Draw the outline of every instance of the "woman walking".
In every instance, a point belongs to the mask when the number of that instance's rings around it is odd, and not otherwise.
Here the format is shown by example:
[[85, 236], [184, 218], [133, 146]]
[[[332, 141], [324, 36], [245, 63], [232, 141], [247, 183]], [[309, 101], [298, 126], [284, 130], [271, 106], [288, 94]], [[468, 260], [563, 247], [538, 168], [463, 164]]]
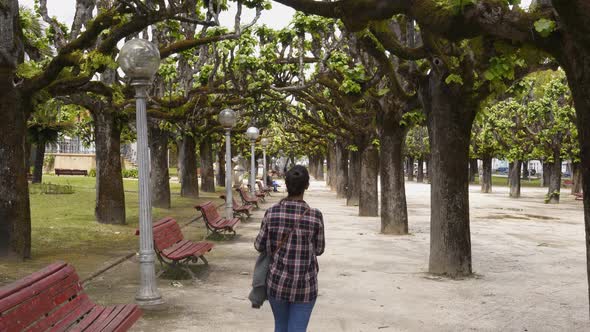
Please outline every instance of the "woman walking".
[[306, 331], [307, 327], [318, 293], [318, 284], [317, 277], [319, 270], [317, 258], [324, 250], [324, 229], [322, 213], [318, 210], [310, 207], [303, 199], [304, 192], [309, 186], [309, 174], [306, 168], [298, 165], [287, 171], [285, 179], [288, 196], [267, 210], [261, 225], [260, 232], [255, 241], [255, 249], [272, 257], [267, 278], [267, 294], [275, 319], [275, 332], [293, 332]]

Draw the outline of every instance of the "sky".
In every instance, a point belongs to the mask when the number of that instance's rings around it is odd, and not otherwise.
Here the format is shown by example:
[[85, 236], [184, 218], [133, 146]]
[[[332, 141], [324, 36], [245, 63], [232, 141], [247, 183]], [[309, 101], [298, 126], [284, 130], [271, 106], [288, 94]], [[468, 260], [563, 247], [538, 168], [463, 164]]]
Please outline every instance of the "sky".
[[[257, 24], [265, 24], [274, 29], [281, 29], [288, 25], [294, 12], [291, 8], [273, 1], [272, 4], [273, 8], [267, 11], [263, 11], [260, 19]], [[75, 13], [75, 0], [48, 0], [48, 12], [50, 16], [57, 16], [59, 20], [70, 26]], [[233, 27], [233, 21], [235, 13], [235, 7], [228, 12], [222, 13], [219, 18], [223, 26]], [[244, 8], [242, 16], [242, 24], [249, 23], [255, 15], [255, 11]], [[33, 8], [34, 0], [19, 0], [19, 4]], [[521, 0], [522, 7], [528, 6], [532, 0]]]
[[[289, 7], [273, 1], [272, 4], [273, 9], [263, 11], [261, 16], [257, 23], [260, 24], [265, 24], [274, 29], [281, 29], [288, 25], [295, 11]], [[57, 16], [59, 20], [70, 26], [75, 14], [76, 0], [47, 0], [48, 6], [48, 14], [51, 16]], [[221, 13], [220, 16], [221, 25], [229, 27], [233, 27], [234, 23], [235, 5], [229, 11]], [[251, 22], [255, 15], [255, 10], [251, 10], [243, 7], [241, 22], [244, 24]], [[19, 0], [19, 3], [28, 7], [33, 8], [34, 0]], [[229, 4], [235, 4], [233, 1]]]

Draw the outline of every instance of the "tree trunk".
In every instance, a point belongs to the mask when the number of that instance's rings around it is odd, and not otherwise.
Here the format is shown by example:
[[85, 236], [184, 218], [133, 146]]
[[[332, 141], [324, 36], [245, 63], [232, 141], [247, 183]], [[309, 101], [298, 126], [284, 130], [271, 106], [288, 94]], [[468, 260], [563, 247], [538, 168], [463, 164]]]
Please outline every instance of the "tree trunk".
[[416, 180], [419, 183], [423, 183], [424, 181], [424, 171], [423, 166], [424, 168], [424, 162], [422, 158], [419, 158], [418, 161], [417, 177]]
[[31, 155], [32, 145], [31, 141], [28, 137], [28, 134], [27, 137], [25, 139], [25, 166], [27, 174], [31, 173], [30, 172], [31, 162]]
[[317, 168], [316, 170], [317, 164], [315, 155], [310, 155], [308, 156], [309, 164], [308, 170], [311, 177], [316, 178], [317, 176]]
[[348, 177], [347, 200], [347, 206], [358, 206], [360, 197], [360, 189], [362, 180], [361, 171], [361, 162], [360, 153], [357, 151], [349, 151], [349, 158], [350, 162], [348, 170]]
[[484, 193], [491, 193], [492, 191], [492, 158], [490, 157], [485, 157], [483, 158], [482, 159], [482, 174], [480, 182], [481, 182], [481, 192]]
[[317, 176], [316, 180], [323, 181], [324, 179], [324, 156], [320, 154], [317, 160]]
[[554, 153], [554, 161], [551, 167], [551, 176], [549, 180], [548, 194], [547, 195], [548, 199], [548, 203], [555, 204], [559, 204], [561, 181], [561, 164], [560, 151], [558, 148]]
[[328, 179], [327, 184], [331, 190], [335, 190], [336, 186], [336, 163], [335, 144], [330, 143], [329, 145], [328, 143], [328, 165], [327, 170], [328, 174]]
[[329, 188], [331, 185], [331, 158], [330, 145], [328, 145], [326, 157], [326, 171], [325, 178], [326, 184]]
[[181, 138], [175, 142], [176, 144], [176, 158], [177, 174], [178, 182], [181, 183], [182, 183], [182, 178], [181, 169], [182, 167], [181, 162], [181, 158], [180, 160], [181, 154], [182, 138]]
[[99, 223], [114, 224], [126, 224], [125, 199], [122, 175], [120, 148], [121, 127], [115, 117], [115, 113], [110, 110], [98, 110], [92, 113], [94, 121], [94, 129], [96, 153], [96, 198], [95, 215], [96, 219]]
[[414, 158], [412, 157], [408, 157], [407, 160], [407, 180], [410, 181], [414, 181]]
[[566, 163], [566, 173], [570, 174], [570, 179], [571, 177], [572, 172], [573, 174], [572, 169], [572, 163], [570, 162], [571, 163]]
[[479, 174], [478, 164], [478, 160], [476, 159], [470, 159], [469, 164], [469, 182], [471, 183], [475, 183], [475, 180], [476, 178]]
[[[0, 75], [0, 106], [3, 116], [0, 126], [1, 139], [0, 150], [0, 257], [5, 258], [18, 259], [31, 258], [31, 222], [27, 176], [28, 172], [25, 166], [26, 113], [24, 106], [28, 101], [20, 97], [20, 92], [13, 87], [14, 74], [10, 73], [7, 78], [4, 74]], [[0, 24], [3, 24], [2, 11], [0, 11]], [[0, 70], [5, 70], [4, 66], [0, 59]], [[18, 7], [15, 0], [10, 2], [14, 6]]]
[[520, 198], [521, 192], [521, 165], [522, 165], [520, 160], [517, 160], [512, 163], [510, 168], [509, 166], [509, 181], [510, 189], [509, 196], [513, 198]]
[[336, 172], [335, 176], [336, 182], [336, 188], [337, 198], [346, 198], [347, 193], [348, 177], [348, 155], [343, 144], [339, 142], [335, 146]]
[[431, 169], [430, 165], [431, 155], [429, 154], [425, 160], [426, 171], [426, 175], [425, 177], [428, 183], [431, 183], [431, 177], [432, 177], [431, 173]]
[[16, 76], [16, 66], [24, 61], [23, 52], [23, 40], [19, 22], [19, 4], [17, 0], [4, 0], [0, 6], [0, 69], [0, 109], [2, 113], [2, 120], [0, 126], [0, 256], [19, 259], [30, 258], [31, 252], [31, 224], [29, 198], [27, 175], [29, 170], [25, 168], [25, 142], [27, 134], [26, 122], [31, 109], [30, 96], [23, 96], [20, 90], [16, 88], [14, 82], [21, 81]]
[[197, 172], [196, 145], [193, 135], [185, 134], [182, 137], [179, 150], [179, 172], [181, 180], [181, 196], [186, 197], [199, 197], [199, 192]]
[[44, 142], [38, 142], [40, 143], [36, 145], [35, 152], [34, 171], [33, 176], [32, 183], [42, 183], [43, 168], [43, 164], [44, 160], [46, 147]]
[[[568, 81], [572, 94], [575, 106], [576, 114], [576, 121], [578, 132], [578, 138], [580, 146], [580, 156], [581, 160], [584, 212], [586, 243], [588, 294], [590, 298], [590, 175], [590, 94], [587, 92], [590, 91], [590, 47], [585, 39], [578, 34], [582, 33], [578, 21], [574, 21], [569, 24], [564, 24], [563, 31], [562, 45], [554, 49], [562, 55], [558, 60], [566, 73]], [[553, 1], [553, 5], [557, 8], [559, 12], [569, 12], [569, 18], [576, 17], [585, 20], [587, 13], [581, 12], [569, 11], [571, 4], [567, 1]], [[582, 2], [577, 0], [576, 3], [579, 7]], [[557, 171], [561, 173], [559, 168]]]
[[453, 276], [466, 276], [472, 274], [470, 231], [468, 173], [470, 137], [472, 124], [477, 108], [477, 101], [471, 101], [470, 92], [463, 92], [460, 87], [451, 87], [444, 82], [444, 76], [434, 70], [429, 74], [428, 83], [421, 82], [419, 91], [424, 110], [427, 116], [428, 127], [431, 150], [431, 156], [429, 174], [432, 182], [431, 189], [431, 218], [429, 272]]
[[510, 188], [511, 182], [511, 175], [513, 171], [514, 163], [515, 162], [509, 162], [508, 168], [507, 179], [507, 184]]
[[225, 179], [226, 175], [225, 170], [225, 150], [223, 145], [220, 145], [217, 155], [218, 157], [218, 165], [217, 181], [217, 185], [221, 187], [225, 187]]
[[373, 144], [369, 144], [362, 152], [361, 157], [361, 170], [360, 175], [361, 179], [360, 184], [359, 207], [359, 216], [379, 216], [379, 210], [378, 185], [379, 163], [379, 154], [377, 149]]
[[543, 172], [542, 177], [542, 181], [541, 185], [544, 187], [548, 187], [549, 185], [550, 180], [551, 176], [551, 165], [550, 163], [546, 161], [542, 161], [542, 166]]
[[[408, 234], [408, 218], [404, 176], [403, 147], [405, 137], [405, 133], [396, 120], [384, 118], [383, 127], [380, 132], [380, 144], [381, 148], [380, 155], [381, 202], [381, 233], [388, 234]], [[422, 171], [419, 165], [418, 177], [418, 181], [421, 182]]]
[[578, 194], [582, 192], [582, 169], [580, 163], [576, 163], [578, 162], [572, 164], [572, 184], [571, 193], [574, 194]]
[[171, 207], [171, 199], [169, 175], [168, 160], [168, 140], [169, 136], [167, 131], [160, 129], [160, 121], [152, 119], [148, 119], [148, 127], [150, 155], [150, 181], [151, 201], [153, 207], [168, 209]]
[[200, 150], [201, 180], [201, 190], [204, 192], [215, 192], [215, 188], [213, 160], [212, 141], [210, 136], [203, 138], [200, 144]]

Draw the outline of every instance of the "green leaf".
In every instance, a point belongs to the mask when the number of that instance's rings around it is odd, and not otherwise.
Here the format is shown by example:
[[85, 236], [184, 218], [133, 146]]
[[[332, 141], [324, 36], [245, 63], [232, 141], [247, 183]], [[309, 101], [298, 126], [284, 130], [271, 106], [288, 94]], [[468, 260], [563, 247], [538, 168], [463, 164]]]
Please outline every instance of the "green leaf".
[[484, 72], [484, 76], [486, 80], [490, 81], [494, 79], [497, 76], [489, 70], [488, 70]]
[[445, 83], [449, 85], [452, 83], [457, 83], [455, 84], [463, 85], [463, 82], [462, 77], [456, 74], [450, 74], [450, 76], [449, 74], [445, 80]]
[[377, 95], [380, 97], [381, 97], [387, 94], [390, 90], [389, 88], [382, 88], [384, 89], [380, 89], [377, 91]]
[[545, 38], [549, 36], [556, 28], [556, 22], [545, 18], [541, 18], [534, 23], [535, 30], [543, 37]]

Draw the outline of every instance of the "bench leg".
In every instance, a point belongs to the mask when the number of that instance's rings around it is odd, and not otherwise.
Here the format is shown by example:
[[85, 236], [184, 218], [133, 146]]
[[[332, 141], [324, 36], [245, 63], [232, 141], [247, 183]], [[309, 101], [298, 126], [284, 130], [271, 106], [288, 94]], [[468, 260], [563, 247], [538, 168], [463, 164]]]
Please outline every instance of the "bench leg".
[[193, 281], [197, 279], [195, 275], [191, 269], [190, 270], [189, 266], [185, 265], [181, 267], [190, 275], [190, 276]]
[[250, 217], [250, 214], [246, 212], [234, 212], [234, 218], [239, 218], [243, 220], [244, 220]]
[[203, 261], [203, 263], [206, 265], [210, 264], [208, 262], [208, 260], [203, 256], [205, 255], [202, 255], [198, 257]]

